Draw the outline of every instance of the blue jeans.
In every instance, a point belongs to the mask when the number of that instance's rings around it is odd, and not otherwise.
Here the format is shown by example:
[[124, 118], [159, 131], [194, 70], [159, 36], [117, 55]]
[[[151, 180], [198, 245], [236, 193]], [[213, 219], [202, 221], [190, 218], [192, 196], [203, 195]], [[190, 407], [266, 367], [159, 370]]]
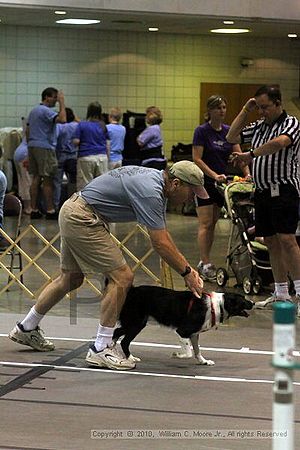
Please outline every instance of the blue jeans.
[[67, 153], [60, 153], [58, 159], [58, 166], [57, 171], [53, 179], [53, 184], [54, 190], [53, 197], [55, 208], [58, 211], [61, 201], [61, 189], [63, 178], [64, 172], [66, 175], [68, 180], [68, 184], [73, 184], [75, 189], [76, 183], [77, 159], [77, 158]]

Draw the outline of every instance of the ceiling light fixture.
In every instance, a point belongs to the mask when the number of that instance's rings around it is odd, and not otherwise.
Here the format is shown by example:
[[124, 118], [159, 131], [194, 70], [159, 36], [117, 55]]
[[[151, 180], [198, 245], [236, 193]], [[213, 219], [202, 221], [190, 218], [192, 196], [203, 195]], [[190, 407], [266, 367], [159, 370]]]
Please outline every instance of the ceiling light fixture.
[[232, 20], [224, 20], [223, 23], [227, 25], [233, 25], [234, 23], [234, 21]]
[[251, 31], [248, 29], [240, 28], [242, 29], [234, 28], [221, 28], [217, 29], [213, 29], [209, 31], [213, 33], [228, 34], [232, 34], [247, 33]]
[[289, 36], [287, 37], [292, 38], [296, 38], [299, 36], [295, 33], [291, 33], [287, 35]]
[[93, 24], [100, 23], [100, 20], [81, 19], [75, 19], [69, 18], [71, 19], [64, 19], [56, 21], [56, 23], [60, 24], [79, 25], [88, 25]]
[[67, 14], [66, 11], [58, 10], [53, 12], [58, 15], [63, 15]]
[[148, 31], [153, 32], [155, 32], [159, 31], [159, 28], [155, 27], [150, 27], [149, 26]]

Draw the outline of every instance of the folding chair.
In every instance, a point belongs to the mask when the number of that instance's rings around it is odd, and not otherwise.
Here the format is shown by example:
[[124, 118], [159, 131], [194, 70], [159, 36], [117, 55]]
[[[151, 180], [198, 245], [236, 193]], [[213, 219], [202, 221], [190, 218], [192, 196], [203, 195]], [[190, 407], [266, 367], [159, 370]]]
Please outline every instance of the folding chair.
[[[20, 234], [21, 228], [22, 208], [22, 204], [20, 200], [16, 196], [12, 194], [6, 194], [4, 198], [3, 213], [4, 217], [12, 216], [17, 218], [13, 222], [8, 233], [12, 240], [16, 241], [16, 240]], [[16, 247], [12, 247], [12, 249], [7, 252], [5, 256], [10, 256], [10, 263], [7, 267], [12, 274], [15, 269], [19, 269], [17, 270], [22, 271], [23, 267], [22, 255]], [[23, 283], [23, 275], [22, 273], [19, 280]], [[21, 248], [21, 242], [19, 241], [17, 245]], [[6, 251], [2, 250], [0, 254], [0, 255]], [[8, 282], [10, 281], [11, 277], [8, 277]]]

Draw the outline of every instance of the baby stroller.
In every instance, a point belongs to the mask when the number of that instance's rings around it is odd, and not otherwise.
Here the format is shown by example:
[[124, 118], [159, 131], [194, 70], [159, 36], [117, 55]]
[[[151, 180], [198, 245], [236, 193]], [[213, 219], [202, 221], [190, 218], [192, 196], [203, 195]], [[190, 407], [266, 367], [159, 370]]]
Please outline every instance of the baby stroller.
[[254, 213], [254, 204], [253, 200], [254, 186], [252, 182], [239, 181], [237, 182], [232, 182], [226, 185], [218, 185], [217, 188], [219, 192], [223, 193], [225, 200], [225, 206], [228, 216], [231, 221], [231, 228], [226, 259], [226, 268], [221, 267], [217, 269], [216, 276], [216, 281], [219, 287], [225, 286], [229, 278], [229, 269], [231, 269], [237, 281], [237, 285], [242, 286], [245, 294], [253, 293], [258, 294], [262, 287], [268, 287], [273, 281], [273, 277], [267, 247], [262, 243], [255, 240]]

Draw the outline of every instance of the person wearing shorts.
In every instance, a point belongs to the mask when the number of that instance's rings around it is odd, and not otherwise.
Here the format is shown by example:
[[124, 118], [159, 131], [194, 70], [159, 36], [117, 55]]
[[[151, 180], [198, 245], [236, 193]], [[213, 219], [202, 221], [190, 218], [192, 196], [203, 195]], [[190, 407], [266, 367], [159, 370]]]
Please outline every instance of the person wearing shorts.
[[[224, 199], [214, 186], [216, 182], [226, 182], [226, 171], [229, 159], [233, 151], [241, 151], [240, 146], [228, 143], [226, 139], [226, 135], [230, 127], [223, 123], [225, 118], [227, 106], [227, 100], [223, 97], [219, 95], [212, 95], [207, 102], [207, 111], [205, 115], [206, 123], [197, 127], [195, 130], [193, 140], [193, 160], [200, 168], [204, 173], [205, 180], [204, 184], [205, 188], [209, 195], [209, 199], [205, 200], [196, 198], [196, 210], [199, 224], [198, 231], [198, 241], [200, 253], [200, 260], [198, 266], [198, 270], [203, 279], [209, 281], [215, 280], [216, 274], [216, 270], [214, 265], [210, 259], [210, 254], [214, 239], [214, 233], [216, 224], [219, 218], [221, 209], [224, 204]], [[247, 166], [243, 170], [244, 176], [249, 176], [249, 170]]]
[[[29, 172], [32, 176], [32, 181], [30, 189], [31, 203], [31, 218], [36, 219], [42, 217], [41, 213], [38, 206], [40, 185], [42, 184], [42, 188], [46, 207], [46, 219], [57, 219], [58, 215], [54, 208], [53, 193], [53, 178], [57, 170], [56, 145], [56, 123], [66, 123], [66, 114], [63, 93], [52, 87], [48, 87], [41, 93], [42, 102], [31, 110], [27, 119], [26, 137], [28, 146]], [[52, 109], [58, 101], [59, 105], [59, 113]]]
[[79, 192], [75, 194], [63, 204], [59, 216], [59, 225], [61, 237], [61, 274], [42, 291], [35, 304], [22, 322], [18, 323], [8, 336], [18, 343], [30, 346], [41, 351], [54, 350], [54, 344], [43, 337], [39, 328], [39, 324], [44, 315], [69, 292], [81, 286], [85, 275], [95, 275], [104, 274], [107, 284], [101, 303], [100, 321], [95, 342], [89, 350], [85, 361], [94, 366], [123, 370], [135, 368], [134, 358], [125, 358], [124, 354], [112, 345], [112, 338], [118, 317], [128, 291], [133, 281], [133, 274], [120, 249], [111, 237], [109, 230], [109, 223], [136, 221], [147, 228], [153, 246], [163, 260], [182, 276], [186, 285], [197, 298], [202, 294], [203, 283], [197, 271], [192, 268], [185, 257], [180, 253], [167, 231], [165, 213], [167, 200], [176, 204], [181, 204], [197, 195], [201, 197], [208, 197], [203, 185], [203, 172], [191, 161], [181, 161], [164, 171], [137, 166], [126, 166], [115, 169], [94, 179]]
[[[255, 185], [255, 226], [257, 235], [264, 237], [264, 242], [268, 248], [275, 285], [275, 292], [264, 301], [255, 303], [257, 308], [263, 308], [271, 306], [275, 301], [289, 301], [294, 300], [297, 306], [297, 314], [300, 318], [300, 250], [295, 236], [298, 220], [300, 185], [299, 160], [300, 142], [300, 125], [297, 118], [288, 114], [282, 107], [281, 94], [278, 85], [265, 85], [258, 89], [253, 98], [248, 99], [240, 112], [233, 122], [226, 138], [231, 142], [251, 143], [252, 149], [242, 154], [234, 154], [234, 162], [246, 164], [253, 163], [252, 172]], [[247, 125], [248, 113], [257, 109], [260, 117], [256, 122]], [[296, 294], [294, 299], [290, 297], [288, 276], [292, 280]]]

